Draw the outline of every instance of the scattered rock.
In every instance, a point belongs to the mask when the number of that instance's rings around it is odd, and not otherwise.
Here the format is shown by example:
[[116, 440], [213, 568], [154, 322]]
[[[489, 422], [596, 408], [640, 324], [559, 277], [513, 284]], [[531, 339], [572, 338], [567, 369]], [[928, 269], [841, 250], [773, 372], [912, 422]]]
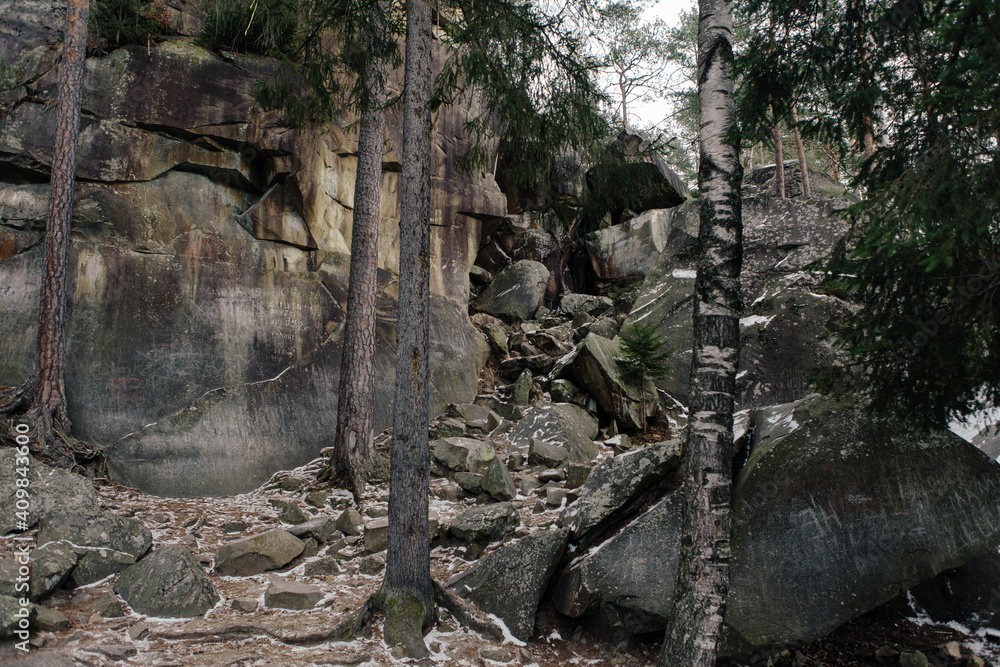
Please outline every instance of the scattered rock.
[[494, 541], [518, 526], [520, 522], [516, 509], [509, 503], [497, 503], [467, 510], [454, 519], [450, 527], [451, 534], [463, 541], [469, 543], [488, 543]]
[[65, 541], [77, 547], [105, 548], [128, 554], [137, 559], [148, 551], [152, 543], [152, 537], [148, 528], [136, 519], [124, 517], [101, 510], [95, 511], [89, 510], [72, 513], [67, 510], [62, 513], [54, 513], [40, 520], [37, 542], [43, 545], [50, 542]]
[[82, 586], [97, 582], [113, 574], [118, 574], [137, 561], [132, 555], [108, 549], [90, 549], [83, 554], [72, 571], [70, 577], [75, 586]]
[[558, 466], [563, 464], [568, 460], [570, 455], [567, 449], [558, 445], [548, 443], [537, 438], [532, 438], [529, 445], [528, 456], [528, 462], [531, 464], [537, 464], [549, 466]]
[[568, 465], [566, 480], [566, 489], [574, 489], [580, 487], [585, 483], [591, 472], [591, 466], [587, 464], [577, 463], [573, 462]]
[[564, 529], [538, 532], [496, 550], [471, 568], [452, 579], [447, 585], [463, 597], [469, 598], [485, 611], [494, 614], [503, 620], [514, 636], [526, 641], [533, 633], [535, 616], [540, 598], [565, 548], [568, 531]]
[[124, 661], [133, 656], [137, 655], [138, 649], [132, 646], [116, 644], [105, 644], [94, 647], [97, 652], [115, 661]]
[[283, 529], [273, 529], [255, 536], [239, 539], [222, 546], [216, 555], [215, 572], [228, 576], [248, 576], [279, 568], [288, 563], [302, 552], [304, 548], [303, 542]]
[[[30, 605], [26, 608], [21, 606], [19, 598], [12, 597], [4, 595], [0, 595], [0, 638], [6, 639], [14, 637], [15, 630], [26, 630], [29, 624], [35, 617], [37, 613], [34, 605]], [[24, 610], [27, 609], [27, 622], [21, 623], [25, 620]]]
[[122, 617], [124, 613], [121, 601], [112, 593], [105, 593], [83, 607], [83, 611], [87, 612], [91, 615], [95, 614], [105, 618], [115, 618]]
[[308, 520], [304, 522], [286, 529], [292, 535], [300, 539], [311, 537], [320, 543], [325, 543], [337, 529], [337, 521], [331, 516], [322, 515]]
[[236, 611], [244, 613], [253, 613], [257, 611], [259, 604], [258, 599], [248, 598], [236, 598], [231, 601], [230, 607]]
[[323, 593], [316, 587], [310, 585], [275, 578], [271, 580], [265, 593], [264, 602], [266, 607], [296, 610], [302, 610], [311, 609], [316, 606], [323, 597]]
[[484, 472], [489, 463], [496, 455], [494, 448], [489, 444], [471, 438], [451, 437], [436, 440], [432, 445], [432, 457], [451, 470], [479, 474]]
[[35, 606], [36, 614], [35, 622], [38, 628], [43, 631], [54, 632], [64, 629], [70, 625], [69, 619], [63, 614], [57, 610], [42, 606]]
[[139, 623], [130, 627], [127, 632], [129, 638], [133, 641], [141, 640], [149, 636], [150, 630], [146, 623]]
[[291, 502], [285, 504], [279, 513], [278, 519], [283, 523], [296, 525], [304, 523], [309, 520], [309, 516], [301, 509], [297, 503]]
[[372, 554], [361, 559], [359, 563], [359, 572], [364, 575], [373, 576], [381, 572], [385, 566], [385, 558], [380, 554]]
[[357, 536], [361, 534], [361, 530], [364, 524], [364, 520], [356, 509], [349, 507], [338, 517], [335, 525], [336, 529], [347, 535], [353, 536]]
[[321, 576], [334, 575], [340, 573], [341, 569], [337, 558], [329, 556], [312, 562], [306, 563], [304, 570], [304, 576]]
[[569, 452], [569, 460], [585, 462], [594, 458], [598, 452], [593, 440], [598, 434], [597, 419], [578, 406], [571, 404], [557, 403], [531, 409], [515, 426], [507, 435], [512, 447], [527, 455], [533, 437], [547, 443], [563, 447]]
[[319, 490], [308, 493], [305, 497], [305, 502], [311, 506], [321, 509], [326, 507], [330, 497], [330, 493], [323, 491], [317, 491]]
[[364, 539], [364, 548], [366, 552], [373, 553], [384, 551], [388, 545], [388, 517], [383, 517], [374, 520], [365, 526]]
[[[27, 527], [32, 528], [42, 518], [71, 512], [96, 513], [100, 510], [97, 496], [91, 483], [82, 476], [61, 469], [51, 468], [29, 456], [28, 479], [29, 506], [27, 512]], [[16, 466], [16, 450], [12, 447], [2, 447], [0, 451], [0, 515], [0, 535], [9, 533], [18, 528], [16, 482], [20, 466]]]
[[513, 386], [511, 395], [511, 399], [516, 406], [525, 406], [529, 405], [530, 395], [533, 377], [530, 369], [524, 369], [518, 377]]
[[456, 472], [453, 476], [457, 485], [467, 492], [476, 495], [482, 493], [482, 475], [465, 472]]
[[566, 489], [555, 487], [549, 487], [546, 491], [546, 503], [551, 507], [557, 508], [563, 506], [567, 501], [569, 493]]
[[928, 667], [928, 659], [923, 653], [919, 651], [913, 652], [905, 652], [900, 654], [899, 661], [900, 667]]
[[248, 526], [244, 521], [238, 520], [225, 522], [221, 527], [224, 533], [230, 534], [231, 533], [240, 533], [246, 530]]
[[137, 612], [155, 617], [186, 618], [201, 616], [219, 601], [219, 596], [200, 564], [187, 548], [179, 545], [168, 545], [157, 549], [121, 574], [112, 588]]
[[512, 476], [505, 465], [500, 461], [498, 457], [494, 457], [490, 462], [481, 479], [481, 486], [482, 490], [489, 494], [495, 499], [499, 501], [508, 501], [514, 499], [517, 493]]

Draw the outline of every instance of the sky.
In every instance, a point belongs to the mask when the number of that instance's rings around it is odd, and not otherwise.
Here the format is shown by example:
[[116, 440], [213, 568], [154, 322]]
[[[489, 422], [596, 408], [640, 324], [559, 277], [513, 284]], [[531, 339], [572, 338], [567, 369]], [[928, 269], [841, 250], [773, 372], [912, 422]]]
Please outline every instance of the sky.
[[[669, 26], [677, 25], [681, 11], [691, 8], [695, 5], [694, 0], [659, 0], [645, 13], [648, 19], [662, 18]], [[662, 122], [664, 113], [664, 103], [660, 101], [648, 103], [637, 102], [632, 108], [637, 118], [639, 125], [652, 125]]]

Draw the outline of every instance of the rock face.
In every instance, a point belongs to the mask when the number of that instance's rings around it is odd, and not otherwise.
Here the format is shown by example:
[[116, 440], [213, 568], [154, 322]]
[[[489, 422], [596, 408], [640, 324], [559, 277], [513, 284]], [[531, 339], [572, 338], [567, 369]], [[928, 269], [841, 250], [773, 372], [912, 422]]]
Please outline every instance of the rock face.
[[469, 598], [485, 611], [494, 614], [502, 619], [515, 637], [526, 641], [533, 634], [538, 603], [556, 565], [561, 557], [566, 544], [568, 530], [549, 530], [525, 537], [490, 554], [472, 567], [451, 580], [447, 586], [457, 591], [460, 596]]
[[522, 320], [530, 319], [542, 304], [549, 281], [549, 270], [545, 265], [533, 260], [523, 260], [513, 264], [501, 272], [474, 304], [476, 308], [494, 316], [506, 316]]
[[113, 588], [136, 612], [157, 617], [182, 618], [201, 616], [221, 599], [198, 561], [187, 548], [180, 545], [170, 545], [158, 548], [148, 556], [126, 570], [119, 576]]
[[[67, 384], [70, 418], [79, 437], [105, 445], [114, 479], [160, 495], [228, 495], [257, 487], [277, 469], [289, 469], [313, 459], [333, 432], [348, 270], [357, 137], [349, 123], [300, 132], [284, 126], [279, 114], [252, 110], [255, 82], [271, 70], [270, 60], [229, 53], [221, 56], [179, 39], [125, 48], [87, 61], [72, 250], [70, 255]], [[0, 333], [0, 384], [19, 384], [29, 373], [34, 355], [41, 260], [53, 131], [61, 21], [52, 2], [19, 3], [0, 19], [0, 57], [17, 72], [16, 86], [0, 94]], [[491, 175], [464, 176], [455, 163], [467, 143], [462, 127], [467, 111], [459, 105], [442, 109], [435, 124], [432, 175], [432, 295], [431, 410], [437, 414], [449, 404], [471, 400], [488, 347], [468, 321], [469, 269], [477, 252], [481, 221], [506, 215], [506, 202]], [[398, 260], [399, 127], [391, 127], [383, 182], [377, 344], [376, 431], [390, 424], [395, 350], [395, 276]], [[181, 9], [178, 25], [189, 25], [197, 4]], [[439, 44], [434, 58], [446, 55]]]

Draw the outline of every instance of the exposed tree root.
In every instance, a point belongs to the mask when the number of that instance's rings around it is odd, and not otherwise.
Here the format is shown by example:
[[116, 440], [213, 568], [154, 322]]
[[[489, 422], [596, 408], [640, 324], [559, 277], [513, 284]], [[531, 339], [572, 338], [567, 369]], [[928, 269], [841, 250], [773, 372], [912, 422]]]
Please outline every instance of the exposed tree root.
[[504, 641], [504, 632], [494, 621], [472, 604], [462, 599], [456, 594], [448, 590], [439, 582], [432, 579], [436, 601], [441, 606], [448, 610], [458, 621], [476, 632], [498, 641]]
[[[0, 388], [0, 416], [6, 422], [0, 434], [5, 441], [13, 441], [18, 434], [29, 436], [29, 450], [38, 459], [62, 468], [71, 469], [103, 464], [104, 458], [100, 450], [88, 443], [70, 435], [71, 424], [64, 409], [49, 411], [32, 405], [33, 385], [30, 380], [19, 386]], [[21, 434], [15, 427], [22, 423], [28, 425], [29, 433]]]

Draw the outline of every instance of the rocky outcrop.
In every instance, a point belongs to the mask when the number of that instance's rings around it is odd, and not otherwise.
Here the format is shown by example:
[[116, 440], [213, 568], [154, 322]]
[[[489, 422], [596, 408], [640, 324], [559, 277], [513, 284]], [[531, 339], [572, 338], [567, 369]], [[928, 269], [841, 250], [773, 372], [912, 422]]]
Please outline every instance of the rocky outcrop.
[[[253, 489], [278, 469], [290, 469], [313, 458], [334, 430], [343, 314], [346, 298], [357, 137], [348, 117], [343, 125], [297, 131], [284, 126], [279, 114], [252, 109], [255, 82], [272, 67], [267, 59], [211, 52], [182, 38], [123, 48], [87, 62], [73, 241], [70, 259], [67, 385], [70, 415], [77, 436], [105, 446], [114, 479], [162, 495], [225, 495]], [[40, 245], [45, 222], [61, 24], [56, 2], [20, 2], [0, 20], [0, 57], [17, 71], [17, 85], [0, 98], [0, 304], [0, 384], [17, 384], [29, 373], [34, 354], [41, 258]], [[455, 163], [467, 144], [462, 127], [467, 111], [462, 103], [436, 114], [432, 172], [432, 296], [431, 410], [472, 399], [487, 347], [468, 321], [469, 269], [478, 250], [481, 221], [505, 215], [505, 201], [491, 175], [464, 175]], [[389, 425], [394, 369], [399, 127], [392, 127], [383, 180], [377, 346], [376, 431]], [[182, 34], [191, 34], [198, 3], [187, 3], [170, 15]]]
[[[744, 198], [744, 262], [741, 276], [744, 311], [741, 321], [741, 356], [737, 382], [738, 408], [770, 405], [799, 399], [809, 393], [808, 374], [816, 368], [827, 368], [839, 362], [841, 355], [834, 349], [828, 325], [850, 315], [851, 306], [836, 296], [822, 293], [819, 287], [820, 277], [806, 270], [812, 263], [830, 255], [834, 246], [846, 231], [846, 222], [832, 212], [848, 204], [846, 199], [781, 200], [770, 198]], [[688, 201], [674, 211], [666, 246], [647, 276], [623, 328], [638, 324], [654, 324], [675, 352], [672, 358], [673, 370], [656, 385], [678, 401], [687, 401], [693, 336], [691, 325], [696, 270], [694, 250], [698, 232], [698, 201]]]
[[644, 212], [625, 222], [598, 230], [584, 238], [593, 270], [599, 279], [605, 281], [619, 281], [644, 277], [655, 265], [657, 259], [666, 246], [674, 209], [653, 209]]
[[654, 418], [659, 411], [659, 404], [656, 398], [656, 388], [651, 380], [626, 376], [618, 363], [622, 355], [619, 339], [611, 340], [591, 332], [580, 345], [572, 366], [573, 376], [579, 386], [587, 390], [605, 412], [611, 415], [623, 430], [632, 433], [645, 429], [646, 420]]

